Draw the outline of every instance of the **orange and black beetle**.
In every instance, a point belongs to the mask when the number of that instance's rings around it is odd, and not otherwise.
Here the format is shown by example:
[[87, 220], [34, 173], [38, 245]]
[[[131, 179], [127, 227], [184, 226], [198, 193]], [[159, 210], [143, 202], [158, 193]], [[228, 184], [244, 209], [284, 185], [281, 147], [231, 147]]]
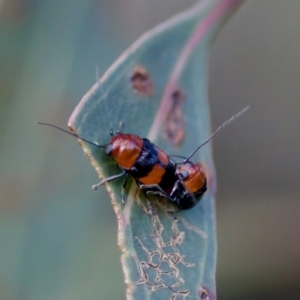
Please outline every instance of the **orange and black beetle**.
[[201, 199], [207, 189], [207, 181], [205, 173], [201, 164], [197, 163], [195, 164], [190, 161], [187, 161], [177, 167], [176, 172], [177, 180], [171, 195], [177, 205], [181, 209], [187, 209], [191, 208], [197, 204]]
[[177, 180], [176, 171], [177, 166], [174, 160], [161, 149], [152, 143], [147, 139], [131, 134], [126, 134], [119, 132], [114, 134], [112, 129], [110, 130], [111, 138], [110, 142], [106, 145], [100, 145], [82, 138], [77, 135], [52, 124], [38, 122], [38, 124], [50, 126], [60, 130], [82, 140], [99, 148], [104, 148], [109, 156], [113, 157], [122, 171], [121, 173], [106, 178], [99, 183], [93, 186], [93, 190], [97, 190], [103, 184], [114, 180], [125, 175], [125, 179], [122, 186], [122, 190], [121, 194], [123, 203], [126, 203], [125, 189], [128, 177], [129, 176], [133, 177], [140, 188], [147, 192], [155, 194], [158, 191], [166, 197], [172, 200], [169, 196]]

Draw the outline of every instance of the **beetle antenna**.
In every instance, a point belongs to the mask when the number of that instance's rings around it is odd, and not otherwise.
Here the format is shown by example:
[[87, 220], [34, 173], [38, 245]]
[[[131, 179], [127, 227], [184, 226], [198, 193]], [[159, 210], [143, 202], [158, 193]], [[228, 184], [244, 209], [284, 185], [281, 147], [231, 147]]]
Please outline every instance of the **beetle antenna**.
[[248, 110], [250, 106], [247, 106], [241, 111], [240, 112], [233, 116], [221, 125], [211, 136], [198, 147], [186, 158], [184, 159], [183, 163], [185, 163], [190, 160], [195, 153], [206, 144], [214, 137], [224, 128], [247, 111]]
[[[111, 114], [109, 109], [108, 108], [107, 102], [106, 99], [104, 99], [105, 105], [107, 112], [109, 121], [110, 129], [110, 135], [113, 136], [114, 136], [114, 133], [112, 123]], [[98, 84], [100, 89], [102, 90], [102, 87], [100, 83], [99, 68], [98, 64], [96, 67], [96, 80]]]
[[104, 145], [100, 145], [87, 140], [81, 137], [76, 134], [63, 129], [55, 125], [47, 123], [39, 122], [35, 122], [39, 125], [44, 125], [48, 126], [53, 127], [68, 134], [73, 136], [88, 143], [93, 145], [99, 148], [106, 148], [106, 146]]

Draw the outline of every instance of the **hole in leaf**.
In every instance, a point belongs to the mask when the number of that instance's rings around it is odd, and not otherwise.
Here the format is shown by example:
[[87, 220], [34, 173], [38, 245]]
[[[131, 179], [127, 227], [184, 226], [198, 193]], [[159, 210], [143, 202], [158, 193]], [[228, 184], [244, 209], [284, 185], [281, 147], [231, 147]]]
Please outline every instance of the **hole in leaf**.
[[153, 84], [149, 74], [143, 66], [137, 65], [134, 69], [131, 78], [132, 89], [138, 94], [144, 96], [151, 96], [153, 93]]
[[181, 144], [185, 135], [184, 125], [184, 121], [183, 117], [182, 108], [184, 100], [184, 96], [182, 90], [178, 88], [173, 91], [173, 92], [171, 96], [172, 107], [169, 112], [166, 118], [165, 134], [167, 138], [173, 145], [178, 146]]

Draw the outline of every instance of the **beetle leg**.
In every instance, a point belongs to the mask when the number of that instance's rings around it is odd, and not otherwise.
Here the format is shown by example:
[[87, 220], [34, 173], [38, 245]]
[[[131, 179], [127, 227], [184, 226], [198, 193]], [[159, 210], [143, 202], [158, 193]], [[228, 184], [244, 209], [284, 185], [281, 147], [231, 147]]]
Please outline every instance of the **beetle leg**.
[[122, 172], [122, 173], [108, 177], [100, 182], [100, 183], [97, 184], [92, 186], [92, 189], [95, 191], [102, 185], [107, 182], [113, 181], [114, 180], [124, 175], [125, 173], [125, 171]]
[[126, 174], [126, 177], [122, 185], [121, 194], [121, 199], [123, 204], [126, 204], [127, 200], [125, 192], [125, 190], [128, 178], [128, 174]]
[[178, 189], [178, 187], [180, 183], [180, 182], [181, 181], [177, 180], [174, 185], [172, 190], [170, 194], [170, 197], [174, 198], [175, 195], [174, 195]]
[[[144, 190], [146, 190], [146, 195], [158, 195], [166, 198], [173, 202], [175, 201], [159, 186], [160, 185], [154, 184], [150, 184], [152, 185], [140, 185], [139, 187]], [[155, 190], [150, 190], [153, 189]]]
[[160, 191], [146, 191], [146, 195], [156, 195], [167, 198], [171, 200], [171, 198], [170, 198], [164, 193]]

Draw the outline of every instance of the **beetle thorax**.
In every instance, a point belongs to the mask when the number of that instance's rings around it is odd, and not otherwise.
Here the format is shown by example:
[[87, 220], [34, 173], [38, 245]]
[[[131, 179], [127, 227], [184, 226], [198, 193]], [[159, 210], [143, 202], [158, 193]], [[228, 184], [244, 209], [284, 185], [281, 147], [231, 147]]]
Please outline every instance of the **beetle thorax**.
[[135, 135], [130, 134], [116, 133], [111, 139], [109, 143], [106, 148], [106, 153], [114, 158], [120, 167], [127, 170], [131, 168], [134, 164], [140, 155], [143, 145], [143, 140], [139, 137]]

